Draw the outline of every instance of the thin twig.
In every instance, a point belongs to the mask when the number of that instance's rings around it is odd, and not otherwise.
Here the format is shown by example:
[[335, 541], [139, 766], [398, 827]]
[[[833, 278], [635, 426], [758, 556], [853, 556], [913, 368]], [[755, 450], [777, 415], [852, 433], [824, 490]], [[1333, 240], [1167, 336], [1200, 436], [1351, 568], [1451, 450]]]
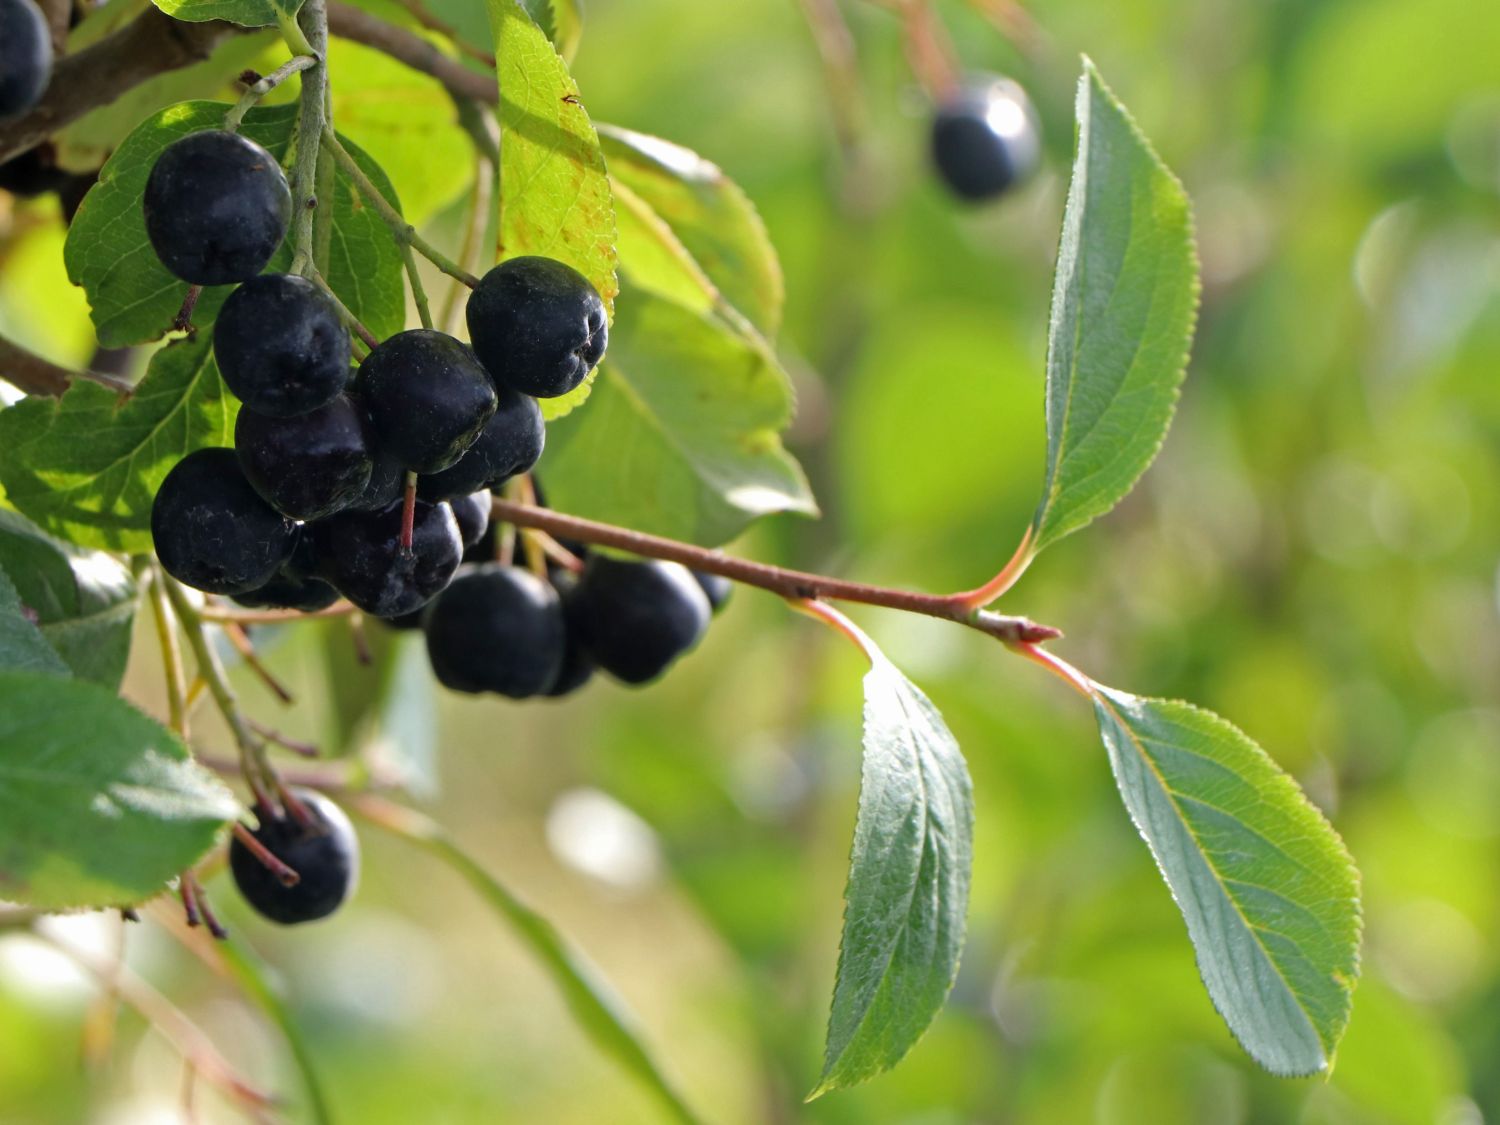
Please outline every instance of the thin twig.
[[339, 313], [340, 317], [351, 330], [373, 350], [380, 342], [377, 336], [366, 326], [357, 317], [342, 301], [321, 273], [314, 269], [311, 278], [324, 292], [334, 304]]
[[296, 55], [267, 75], [260, 77], [248, 85], [244, 92], [224, 118], [223, 130], [231, 133], [237, 131], [247, 112], [263, 98], [294, 73], [305, 70], [317, 64], [318, 60], [314, 55]]
[[294, 212], [292, 273], [308, 276], [315, 264], [314, 243], [314, 218], [317, 207], [331, 205], [331, 200], [319, 202], [316, 182], [319, 151], [325, 133], [331, 135], [325, 121], [327, 102], [327, 27], [323, 0], [306, 0], [297, 19], [282, 18], [282, 32], [294, 49], [317, 58], [318, 62], [302, 73], [293, 170], [293, 196]]
[[267, 688], [285, 705], [292, 705], [295, 701], [294, 696], [270, 671], [260, 658], [243, 626], [235, 622], [222, 623], [223, 631], [246, 665]]
[[94, 371], [69, 369], [51, 362], [0, 336], [0, 378], [29, 394], [61, 396], [75, 380], [81, 380], [95, 383], [128, 398], [135, 390], [131, 383], [116, 376]]
[[433, 13], [419, 0], [398, 0], [399, 4], [416, 19], [421, 26], [428, 30], [433, 31], [447, 38], [456, 48], [490, 69], [494, 69], [496, 64], [494, 56], [464, 39], [454, 26], [442, 20]]
[[345, 616], [357, 610], [351, 603], [341, 600], [326, 608], [308, 612], [292, 609], [240, 610], [209, 606], [198, 611], [199, 618], [205, 623], [250, 625], [283, 623], [311, 619]]
[[142, 574], [148, 584], [154, 622], [163, 660], [170, 728], [185, 741], [189, 738], [186, 678], [180, 643], [160, 568], [154, 564]]

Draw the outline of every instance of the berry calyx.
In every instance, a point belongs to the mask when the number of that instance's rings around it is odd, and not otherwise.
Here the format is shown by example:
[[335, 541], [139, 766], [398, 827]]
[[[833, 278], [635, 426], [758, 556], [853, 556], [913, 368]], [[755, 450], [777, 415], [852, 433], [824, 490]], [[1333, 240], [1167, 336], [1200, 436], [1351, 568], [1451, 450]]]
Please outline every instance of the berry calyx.
[[960, 198], [975, 202], [993, 199], [1033, 175], [1040, 161], [1040, 144], [1036, 114], [1022, 86], [1011, 80], [993, 76], [971, 81], [936, 110], [932, 124], [931, 155], [940, 178]]
[[491, 692], [519, 699], [546, 693], [554, 684], [563, 663], [566, 637], [562, 606], [553, 586], [522, 568], [492, 563], [465, 568], [432, 604], [423, 621], [429, 657], [438, 680], [451, 689], [468, 693]]
[[463, 549], [455, 516], [448, 503], [432, 504], [418, 500], [414, 507], [412, 545], [405, 551], [400, 544], [403, 506], [399, 501], [377, 512], [343, 511], [314, 525], [323, 566], [322, 576], [360, 610], [386, 619], [410, 613], [422, 607], [448, 585], [458, 567]]
[[350, 335], [331, 299], [314, 283], [290, 274], [267, 274], [251, 278], [233, 291], [220, 310], [213, 329], [214, 357], [226, 384], [244, 405], [262, 415], [281, 418], [306, 413], [330, 402], [344, 388], [350, 373]]
[[456, 339], [431, 329], [413, 329], [392, 336], [373, 349], [361, 364], [358, 388], [381, 445], [409, 471], [434, 474], [454, 464], [473, 444], [497, 408], [498, 401], [494, 386], [472, 351]]
[[245, 137], [218, 130], [195, 132], [170, 144], [159, 155], [146, 182], [143, 204], [147, 237], [164, 267], [177, 277], [194, 285], [221, 285], [247, 281], [263, 270], [285, 237], [292, 211], [291, 192], [279, 164], [266, 149]]
[[470, 296], [465, 313], [473, 349], [496, 383], [537, 398], [558, 397], [578, 386], [604, 355], [609, 335], [604, 304], [597, 290], [580, 272], [557, 260], [536, 255], [511, 258], [487, 272]]
[[296, 873], [298, 881], [289, 886], [236, 835], [229, 847], [229, 863], [236, 885], [248, 904], [264, 917], [279, 924], [296, 924], [321, 919], [334, 913], [353, 893], [359, 874], [359, 841], [345, 812], [321, 794], [301, 787], [291, 793], [308, 817], [305, 823], [289, 811], [257, 807], [258, 826], [249, 833], [269, 854]]
[[271, 507], [248, 481], [233, 450], [220, 447], [195, 450], [172, 468], [163, 481], [152, 504], [151, 525], [156, 553], [166, 571], [183, 583], [208, 593], [240, 594], [266, 584], [292, 555], [300, 531], [296, 524]]
[[591, 556], [565, 602], [568, 624], [598, 666], [626, 684], [642, 684], [660, 677], [672, 662], [695, 645], [704, 634], [712, 614], [708, 599], [686, 566], [657, 560], [627, 561], [596, 554]]
[[370, 481], [373, 464], [364, 414], [343, 394], [310, 412], [287, 418], [272, 418], [245, 407], [238, 412], [235, 429], [235, 448], [247, 479], [274, 508], [292, 519], [315, 520], [335, 513], [362, 496]]
[[34, 0], [0, 0], [0, 121], [17, 118], [33, 109], [40, 100], [50, 81], [53, 57], [50, 33], [44, 16]]
[[418, 496], [432, 501], [447, 500], [498, 487], [515, 475], [529, 471], [541, 456], [545, 443], [546, 430], [540, 407], [535, 399], [501, 386], [497, 388], [498, 407], [472, 445], [453, 465], [443, 471], [419, 478]]

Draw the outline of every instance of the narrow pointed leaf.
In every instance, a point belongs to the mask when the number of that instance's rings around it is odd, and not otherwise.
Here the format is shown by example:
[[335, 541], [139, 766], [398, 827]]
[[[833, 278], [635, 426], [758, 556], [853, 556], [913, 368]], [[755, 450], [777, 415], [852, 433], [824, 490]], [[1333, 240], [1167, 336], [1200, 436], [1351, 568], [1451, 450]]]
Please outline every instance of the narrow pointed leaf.
[[1099, 687], [1095, 695], [1097, 720], [1121, 794], [1133, 821], [1150, 848], [1185, 919], [1208, 995], [1243, 1048], [1260, 1065], [1277, 1075], [1309, 1075], [1329, 1068], [1346, 1024], [1359, 968], [1360, 910], [1357, 872], [1340, 838], [1294, 782], [1256, 745], [1224, 719], [1185, 703], [1141, 698]]
[[1077, 147], [1054, 280], [1047, 364], [1046, 417], [1048, 444], [1044, 495], [1032, 523], [1036, 551], [1111, 510], [1130, 490], [1158, 452], [1173, 414], [1192, 338], [1199, 285], [1190, 209], [1186, 194], [1093, 67], [1086, 63], [1077, 96]]
[[169, 878], [204, 855], [237, 807], [230, 790], [190, 759], [178, 738], [100, 685], [33, 672], [0, 672], [0, 898], [47, 909], [134, 904], [157, 893]]
[[[617, 291], [614, 208], [598, 137], [565, 62], [519, 0], [487, 0], [497, 62], [501, 121], [498, 260], [525, 255], [544, 255], [563, 261], [589, 278], [611, 311]], [[565, 396], [542, 401], [543, 411], [550, 418], [563, 416], [588, 397], [591, 379]]]
[[811, 1097], [866, 1080], [893, 1067], [919, 1039], [943, 1005], [956, 977], [964, 934], [972, 857], [973, 816], [971, 782], [957, 742], [928, 698], [882, 656], [875, 652], [865, 680], [864, 754], [859, 808], [846, 895], [846, 910], [822, 1076]]
[[548, 920], [526, 904], [454, 842], [439, 824], [416, 812], [377, 799], [367, 798], [355, 802], [351, 809], [377, 825], [420, 845], [454, 869], [503, 917], [546, 968], [561, 991], [569, 1009], [592, 1041], [655, 1092], [670, 1112], [673, 1119], [691, 1125], [701, 1120], [687, 1105], [642, 1038], [633, 1015], [592, 963]]

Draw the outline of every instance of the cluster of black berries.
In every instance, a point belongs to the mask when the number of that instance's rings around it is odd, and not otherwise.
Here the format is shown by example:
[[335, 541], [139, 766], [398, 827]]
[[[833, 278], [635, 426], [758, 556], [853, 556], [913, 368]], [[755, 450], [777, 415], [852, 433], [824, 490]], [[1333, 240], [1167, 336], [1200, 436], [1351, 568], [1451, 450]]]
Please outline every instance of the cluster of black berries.
[[1041, 153], [1037, 116], [1024, 89], [1015, 81], [995, 76], [982, 76], [969, 80], [937, 108], [932, 123], [931, 156], [941, 179], [957, 197], [979, 203], [998, 197], [1031, 177], [1039, 165]]
[[702, 638], [712, 615], [723, 605], [732, 588], [728, 580], [665, 561], [623, 559], [590, 552], [586, 545], [568, 542], [562, 546], [583, 564], [577, 572], [549, 562], [545, 579], [526, 566], [519, 550], [513, 565], [496, 561], [498, 535], [488, 527], [449, 586], [422, 611], [389, 622], [397, 628], [423, 628], [434, 675], [449, 689], [469, 693], [493, 693], [515, 699], [568, 696], [589, 681], [597, 667], [625, 684], [640, 685], [656, 679]]
[[50, 81], [53, 58], [50, 34], [45, 18], [33, 0], [0, 0], [0, 121], [18, 118], [33, 109], [40, 100]]
[[163, 149], [148, 179], [143, 202], [148, 238], [166, 269], [194, 285], [236, 284], [214, 325], [214, 353], [225, 383], [242, 401], [233, 448], [196, 450], [172, 468], [159, 490], [151, 515], [155, 547], [166, 571], [190, 586], [249, 604], [316, 611], [342, 596], [374, 617], [395, 617], [416, 611], [450, 583], [466, 547], [485, 531], [489, 489], [530, 468], [541, 454], [546, 434], [537, 398], [564, 394], [581, 383], [606, 349], [607, 330], [602, 300], [583, 275], [555, 260], [533, 257], [508, 260], [483, 277], [466, 306], [472, 346], [429, 328], [402, 332], [378, 344], [353, 371], [348, 330], [333, 299], [316, 284], [294, 275], [261, 273], [285, 237], [293, 206], [285, 177], [272, 154], [241, 135], [212, 130], [192, 134]]

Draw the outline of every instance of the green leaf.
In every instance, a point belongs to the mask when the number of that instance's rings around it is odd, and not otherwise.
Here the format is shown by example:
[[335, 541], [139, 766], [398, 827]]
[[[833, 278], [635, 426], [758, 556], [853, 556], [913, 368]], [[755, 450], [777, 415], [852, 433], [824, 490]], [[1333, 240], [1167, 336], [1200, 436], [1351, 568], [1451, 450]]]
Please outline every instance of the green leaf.
[[193, 762], [175, 736], [100, 685], [32, 672], [0, 672], [0, 898], [46, 909], [130, 905], [156, 894], [172, 876], [197, 860], [212, 845], [221, 826], [238, 811], [231, 793], [215, 778]]
[[964, 936], [972, 859], [973, 813], [970, 777], [958, 744], [930, 700], [877, 651], [870, 651], [872, 665], [864, 680], [864, 751], [860, 798], [847, 888], [845, 917], [822, 1076], [810, 1098], [864, 1081], [891, 1068], [912, 1048], [942, 1007], [956, 977]]
[[779, 329], [784, 298], [784, 282], [780, 264], [760, 215], [743, 191], [715, 165], [690, 150], [659, 138], [601, 124], [600, 141], [617, 197], [620, 232], [620, 261], [632, 282], [653, 288], [639, 260], [638, 236], [627, 245], [626, 214], [646, 208], [666, 227], [689, 256], [692, 266], [710, 283], [711, 291], [739, 312], [766, 337], [773, 339]]
[[1055, 275], [1048, 346], [1046, 408], [1048, 442], [1045, 493], [1032, 522], [1034, 552], [1112, 509], [1130, 490], [1155, 457], [1170, 424], [1191, 343], [1199, 285], [1188, 196], [1087, 60], [1077, 95], [1077, 147]]
[[278, 8], [283, 8], [288, 16], [294, 16], [301, 4], [287, 0], [153, 0], [157, 7], [173, 18], [188, 22], [204, 22], [212, 20], [221, 20], [248, 27], [274, 26], [278, 21]]
[[41, 635], [75, 675], [117, 690], [126, 668], [137, 601], [136, 583], [130, 571], [114, 557], [102, 551], [83, 550], [50, 537], [13, 512], [0, 510], [0, 564], [13, 575], [20, 600], [35, 614]]
[[[157, 259], [147, 239], [141, 205], [145, 184], [157, 156], [169, 143], [192, 132], [221, 126], [228, 105], [198, 101], [169, 105], [135, 128], [101, 170], [99, 182], [88, 192], [68, 232], [63, 256], [70, 280], [84, 288], [101, 346], [118, 347], [156, 340], [168, 330], [189, 288], [166, 271]], [[340, 173], [333, 202], [332, 249], [327, 275], [330, 286], [373, 332], [382, 337], [401, 330], [405, 321], [404, 276], [399, 249], [379, 216], [359, 201], [351, 183]], [[295, 104], [251, 109], [241, 130], [283, 162], [287, 161], [297, 113]], [[200, 332], [209, 326], [232, 287], [218, 286], [205, 289], [193, 315]], [[396, 194], [384, 172], [357, 147], [349, 144], [351, 153], [392, 202]], [[288, 267], [292, 251], [284, 244], [269, 266], [272, 271]]]
[[1149, 846], [1186, 921], [1209, 996], [1240, 1044], [1256, 1062], [1277, 1075], [1309, 1075], [1329, 1068], [1347, 1022], [1358, 972], [1361, 919], [1357, 872], [1340, 838], [1289, 776], [1239, 730], [1217, 716], [1181, 702], [1145, 699], [1097, 686], [1095, 693], [1096, 715], [1118, 786], [1132, 819]]
[[351, 809], [381, 827], [422, 846], [455, 870], [505, 919], [546, 968], [575, 1018], [594, 1043], [659, 1095], [676, 1120], [692, 1125], [699, 1120], [662, 1070], [642, 1038], [633, 1014], [591, 963], [551, 922], [531, 908], [457, 845], [437, 822], [410, 810], [369, 798], [354, 803]]
[[[772, 354], [723, 323], [656, 296], [631, 289], [620, 303], [608, 353], [589, 409], [551, 424], [542, 470], [550, 498], [564, 511], [706, 545], [723, 544], [759, 516], [782, 511], [817, 512], [801, 469], [781, 445], [778, 435], [792, 411], [790, 385]], [[599, 473], [600, 464], [612, 465], [611, 473]]]
[[69, 677], [70, 673], [67, 667], [47, 642], [27, 612], [30, 607], [25, 605], [5, 570], [0, 566], [0, 669], [25, 671]]
[[[597, 135], [565, 63], [545, 35], [517, 0], [487, 0], [498, 65], [501, 135], [498, 260], [523, 255], [545, 255], [568, 263], [589, 278], [610, 310], [617, 292], [614, 207]], [[542, 401], [547, 418], [562, 417], [588, 397], [591, 380], [563, 397]]]
[[212, 359], [209, 334], [200, 332], [196, 339], [175, 342], [154, 354], [146, 374], [128, 400], [89, 381], [76, 381], [59, 400], [35, 395], [0, 413], [0, 478], [10, 503], [45, 530], [76, 545], [134, 553], [151, 551], [150, 510], [157, 489], [170, 468], [186, 454], [204, 446], [232, 446], [236, 404], [224, 387]]

